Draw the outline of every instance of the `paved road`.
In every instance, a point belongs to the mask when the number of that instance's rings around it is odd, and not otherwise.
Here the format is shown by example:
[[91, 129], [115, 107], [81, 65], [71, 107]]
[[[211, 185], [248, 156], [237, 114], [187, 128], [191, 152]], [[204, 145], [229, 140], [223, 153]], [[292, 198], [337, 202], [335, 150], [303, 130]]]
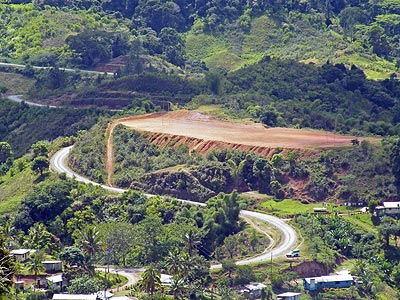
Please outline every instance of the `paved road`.
[[45, 107], [53, 108], [57, 108], [57, 106], [41, 104], [28, 101], [24, 100], [22, 97], [22, 95], [10, 95], [6, 96], [6, 98], [14, 102], [21, 103], [23, 102], [30, 106]]
[[[58, 68], [61, 70], [68, 72], [77, 72], [91, 74], [97, 75], [101, 75], [105, 74], [108, 76], [114, 76], [114, 73], [110, 72], [103, 72], [88, 70], [82, 70], [66, 68]], [[10, 63], [0, 62], [0, 66], [10, 67], [15, 68], [24, 68], [27, 66], [22, 64], [18, 64]], [[53, 67], [46, 67], [36, 66], [32, 66], [33, 69], [49, 69]]]
[[[268, 223], [279, 230], [281, 234], [281, 238], [279, 244], [272, 249], [268, 249], [261, 254], [251, 258], [242, 260], [235, 262], [239, 265], [243, 265], [267, 261], [274, 259], [284, 256], [288, 252], [296, 245], [297, 239], [297, 234], [294, 229], [282, 220], [276, 217], [258, 212], [243, 210], [240, 213], [241, 216], [252, 218], [264, 222]], [[105, 189], [119, 193], [125, 192], [127, 190], [107, 186], [96, 183], [72, 171], [67, 165], [66, 160], [73, 146], [69, 146], [71, 147], [63, 148], [53, 155], [50, 164], [53, 170], [59, 173], [65, 173], [69, 177], [88, 184], [92, 184], [101, 186]], [[205, 204], [186, 200], [179, 199], [177, 200], [195, 205], [205, 206]], [[217, 265], [213, 265], [212, 268], [221, 268], [221, 264]], [[145, 195], [154, 196], [149, 194]]]
[[111, 273], [121, 275], [127, 278], [128, 282], [122, 286], [108, 290], [112, 293], [114, 293], [126, 288], [134, 285], [139, 281], [141, 273], [144, 271], [144, 268], [117, 268], [119, 269], [111, 268], [104, 267], [102, 268], [97, 268], [95, 269], [103, 272], [108, 271]]

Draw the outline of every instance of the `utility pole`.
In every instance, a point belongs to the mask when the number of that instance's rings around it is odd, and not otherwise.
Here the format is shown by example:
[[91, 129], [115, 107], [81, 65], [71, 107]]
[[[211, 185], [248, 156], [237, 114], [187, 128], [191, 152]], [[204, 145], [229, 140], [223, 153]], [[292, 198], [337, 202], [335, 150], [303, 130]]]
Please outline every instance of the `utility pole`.
[[270, 273], [270, 277], [272, 280], [273, 266], [273, 254], [271, 250], [271, 263], [270, 261], [271, 265]]

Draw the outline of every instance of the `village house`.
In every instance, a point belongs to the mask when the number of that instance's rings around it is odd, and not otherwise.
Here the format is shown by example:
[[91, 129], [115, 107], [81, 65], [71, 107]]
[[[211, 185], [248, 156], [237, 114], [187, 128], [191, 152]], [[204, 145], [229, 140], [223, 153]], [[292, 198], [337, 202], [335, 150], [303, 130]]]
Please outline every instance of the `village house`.
[[56, 260], [50, 260], [48, 261], [42, 261], [43, 266], [45, 269], [46, 273], [53, 273], [62, 271], [62, 261]]
[[243, 289], [240, 291], [244, 296], [247, 299], [257, 299], [261, 297], [261, 292], [263, 288], [267, 287], [265, 284], [261, 283], [252, 283], [254, 284], [249, 284], [245, 285]]
[[339, 275], [322, 276], [318, 277], [304, 278], [303, 281], [304, 286], [306, 290], [312, 291], [317, 290], [328, 288], [347, 288], [353, 285], [354, 281], [354, 279], [352, 275], [348, 274], [337, 274]]
[[384, 203], [380, 206], [377, 206], [374, 211], [374, 215], [378, 216], [376, 217], [391, 216], [400, 216], [400, 202], [382, 202]]
[[15, 257], [17, 261], [23, 262], [27, 260], [32, 253], [36, 252], [36, 250], [32, 249], [13, 249], [15, 250], [11, 250], [10, 255]]

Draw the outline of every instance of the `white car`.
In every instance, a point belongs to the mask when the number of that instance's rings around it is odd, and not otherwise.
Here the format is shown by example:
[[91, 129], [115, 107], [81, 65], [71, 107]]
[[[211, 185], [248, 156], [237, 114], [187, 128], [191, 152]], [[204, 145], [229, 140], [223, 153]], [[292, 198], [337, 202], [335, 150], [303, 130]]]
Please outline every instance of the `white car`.
[[286, 254], [287, 257], [299, 257], [300, 253], [300, 250], [299, 249], [295, 249]]

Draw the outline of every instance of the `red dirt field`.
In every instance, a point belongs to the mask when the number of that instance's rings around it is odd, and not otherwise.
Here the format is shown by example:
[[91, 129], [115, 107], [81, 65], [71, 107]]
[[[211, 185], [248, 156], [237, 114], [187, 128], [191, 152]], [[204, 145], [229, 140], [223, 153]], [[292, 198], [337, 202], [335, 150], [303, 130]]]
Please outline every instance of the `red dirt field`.
[[[122, 119], [116, 122], [136, 130], [150, 133], [147, 138], [160, 146], [171, 145], [187, 144], [190, 150], [195, 149], [201, 153], [205, 153], [213, 149], [221, 147], [246, 150], [258, 153], [265, 156], [271, 155], [271, 150], [276, 148], [291, 149], [315, 150], [318, 148], [325, 148], [350, 145], [352, 140], [357, 138], [353, 136], [346, 136], [314, 130], [309, 130], [286, 128], [267, 128], [260, 124], [248, 124], [223, 122], [215, 119], [211, 116], [192, 111], [184, 110], [165, 113], [157, 113], [139, 116], [134, 116]], [[366, 140], [374, 142], [378, 140], [373, 138], [363, 138], [357, 137], [359, 141]]]

